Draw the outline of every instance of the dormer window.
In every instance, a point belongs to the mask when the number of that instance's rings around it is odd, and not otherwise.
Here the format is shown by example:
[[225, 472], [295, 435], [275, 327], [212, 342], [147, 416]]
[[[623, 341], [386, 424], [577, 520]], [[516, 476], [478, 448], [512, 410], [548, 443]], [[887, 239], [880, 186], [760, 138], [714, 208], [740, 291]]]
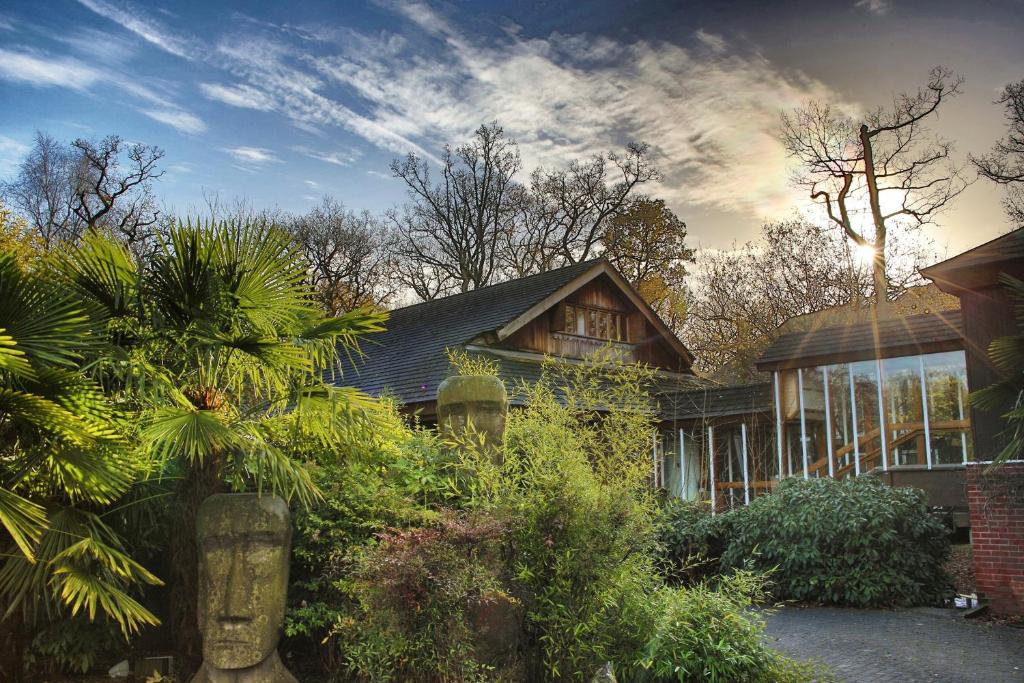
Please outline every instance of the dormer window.
[[623, 341], [625, 337], [625, 331], [622, 313], [615, 311], [566, 303], [565, 310], [565, 332], [581, 336], [614, 341]]

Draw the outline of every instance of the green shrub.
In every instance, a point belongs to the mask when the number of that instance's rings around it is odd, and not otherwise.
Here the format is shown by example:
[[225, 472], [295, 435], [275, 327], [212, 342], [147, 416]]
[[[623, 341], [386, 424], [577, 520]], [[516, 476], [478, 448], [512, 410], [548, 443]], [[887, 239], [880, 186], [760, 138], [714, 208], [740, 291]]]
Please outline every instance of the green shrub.
[[723, 568], [753, 567], [774, 572], [776, 598], [860, 607], [921, 605], [939, 602], [949, 585], [942, 566], [949, 553], [948, 528], [928, 509], [924, 492], [916, 489], [891, 487], [870, 476], [839, 480], [825, 478], [806, 480], [786, 479], [773, 494], [759, 497], [748, 506], [730, 514], [728, 544], [721, 559]]
[[764, 646], [764, 613], [752, 608], [766, 599], [766, 581], [763, 575], [742, 571], [719, 579], [713, 586], [703, 582], [687, 588], [662, 588], [649, 597], [654, 618], [649, 638], [636, 662], [620, 669], [623, 681], [648, 682], [730, 682], [735, 681], [775, 683], [820, 680], [814, 666], [797, 664]]
[[662, 505], [663, 518], [659, 527], [659, 540], [662, 570], [671, 581], [688, 585], [707, 579], [719, 573], [719, 560], [724, 551], [728, 536], [729, 515], [711, 515], [708, 501], [687, 501], [669, 497]]

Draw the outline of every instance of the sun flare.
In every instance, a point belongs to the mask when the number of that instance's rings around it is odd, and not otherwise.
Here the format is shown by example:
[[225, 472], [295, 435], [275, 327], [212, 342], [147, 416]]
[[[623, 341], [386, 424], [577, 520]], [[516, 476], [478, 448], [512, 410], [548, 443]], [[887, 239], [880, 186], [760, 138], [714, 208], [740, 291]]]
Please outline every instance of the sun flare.
[[876, 255], [876, 251], [874, 247], [870, 245], [865, 244], [863, 245], [857, 245], [854, 250], [854, 258], [857, 263], [864, 266], [868, 266], [872, 264]]

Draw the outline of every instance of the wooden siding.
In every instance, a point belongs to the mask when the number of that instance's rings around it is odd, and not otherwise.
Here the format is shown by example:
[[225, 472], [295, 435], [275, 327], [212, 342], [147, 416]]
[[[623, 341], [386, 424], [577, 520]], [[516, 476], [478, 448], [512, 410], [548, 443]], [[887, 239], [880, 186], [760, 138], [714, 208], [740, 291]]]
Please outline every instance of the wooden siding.
[[[622, 358], [646, 363], [652, 366], [671, 371], [686, 371], [690, 368], [636, 308], [608, 278], [602, 276], [575, 291], [564, 300], [523, 327], [501, 344], [502, 348], [540, 353], [571, 358], [583, 358], [611, 342], [622, 354]], [[592, 308], [622, 313], [624, 339], [617, 342], [565, 333], [565, 307], [566, 303]]]

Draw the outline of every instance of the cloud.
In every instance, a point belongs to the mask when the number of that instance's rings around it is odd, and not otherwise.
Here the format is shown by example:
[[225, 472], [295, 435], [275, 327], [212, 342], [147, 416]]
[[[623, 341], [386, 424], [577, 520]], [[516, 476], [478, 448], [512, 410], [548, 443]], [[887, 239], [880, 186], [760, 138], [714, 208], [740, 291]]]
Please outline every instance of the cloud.
[[313, 149], [303, 146], [296, 146], [291, 149], [308, 157], [327, 163], [339, 166], [350, 166], [361, 157], [361, 152], [355, 149], [327, 152]]
[[241, 85], [229, 86], [211, 83], [201, 83], [199, 87], [201, 92], [208, 98], [236, 107], [267, 111], [272, 109], [273, 105], [267, 101], [260, 90], [248, 85]]
[[873, 14], [880, 16], [886, 14], [890, 8], [890, 6], [887, 0], [857, 0], [854, 5], [855, 7], [864, 9]]
[[204, 132], [207, 130], [205, 123], [198, 117], [190, 113], [179, 110], [143, 110], [142, 113], [155, 120], [170, 126], [183, 133], [190, 134], [196, 134]]
[[173, 55], [186, 59], [191, 60], [196, 49], [195, 44], [171, 33], [158, 22], [147, 18], [136, 8], [127, 4], [120, 8], [102, 0], [77, 0], [84, 6], [90, 10], [120, 25], [149, 43]]
[[241, 146], [222, 148], [220, 149], [231, 156], [238, 162], [243, 164], [260, 165], [270, 163], [276, 163], [280, 161], [271, 150], [259, 147]]
[[[253, 22], [211, 41], [213, 49], [196, 50], [196, 39], [168, 31], [159, 21], [146, 18], [134, 7], [129, 16], [102, 0], [78, 0], [169, 53], [196, 59], [224, 72], [229, 83], [200, 83], [202, 95], [228, 105], [277, 113], [302, 130], [322, 132], [339, 127], [382, 149], [399, 154], [413, 151], [433, 162], [442, 144], [465, 141], [479, 124], [496, 119], [519, 144], [525, 167], [556, 167], [600, 151], [620, 149], [629, 141], [647, 141], [665, 180], [649, 189], [672, 202], [741, 212], [756, 218], [789, 214], [797, 195], [788, 183], [790, 164], [777, 135], [779, 113], [818, 98], [847, 106], [834, 91], [799, 71], [783, 70], [754, 48], [742, 48], [703, 28], [681, 41], [629, 40], [598, 35], [554, 33], [534, 37], [517, 30], [476, 38], [426, 4], [378, 2], [408, 23], [398, 32], [365, 33], [342, 28], [329, 31]], [[313, 158], [342, 167], [359, 159], [355, 153], [292, 148]], [[267, 163], [266, 150], [242, 147], [257, 155], [233, 154], [241, 164]], [[858, 0], [869, 11], [884, 11], [886, 0]]]
[[659, 188], [650, 188], [673, 202], [704, 205], [758, 216], [790, 212], [795, 195], [788, 182], [789, 162], [777, 135], [779, 112], [804, 104], [809, 99], [840, 100], [828, 87], [800, 73], [783, 71], [758, 52], [734, 50], [722, 37], [699, 31], [693, 38], [700, 49], [659, 41], [623, 41], [600, 36], [555, 34], [535, 39], [512, 34], [503, 39], [474, 41], [424, 5], [404, 5], [395, 9], [444, 44], [439, 50], [372, 49], [372, 41], [346, 41], [342, 53], [309, 60], [319, 74], [363, 100], [366, 117], [397, 134], [435, 149], [442, 143], [466, 140], [480, 123], [496, 119], [519, 144], [525, 167], [558, 166], [598, 151], [619, 149], [630, 140], [648, 141], [665, 177]]
[[104, 78], [100, 72], [72, 58], [54, 58], [45, 56], [39, 53], [25, 51], [17, 52], [0, 48], [0, 78], [10, 81], [23, 83], [38, 87], [64, 87], [83, 91]]
[[305, 182], [303, 183], [314, 189], [318, 189], [321, 185], [317, 182], [312, 180], [306, 180], [302, 181]]
[[8, 136], [0, 135], [0, 178], [7, 177], [15, 174], [21, 162], [30, 149], [28, 145]]

